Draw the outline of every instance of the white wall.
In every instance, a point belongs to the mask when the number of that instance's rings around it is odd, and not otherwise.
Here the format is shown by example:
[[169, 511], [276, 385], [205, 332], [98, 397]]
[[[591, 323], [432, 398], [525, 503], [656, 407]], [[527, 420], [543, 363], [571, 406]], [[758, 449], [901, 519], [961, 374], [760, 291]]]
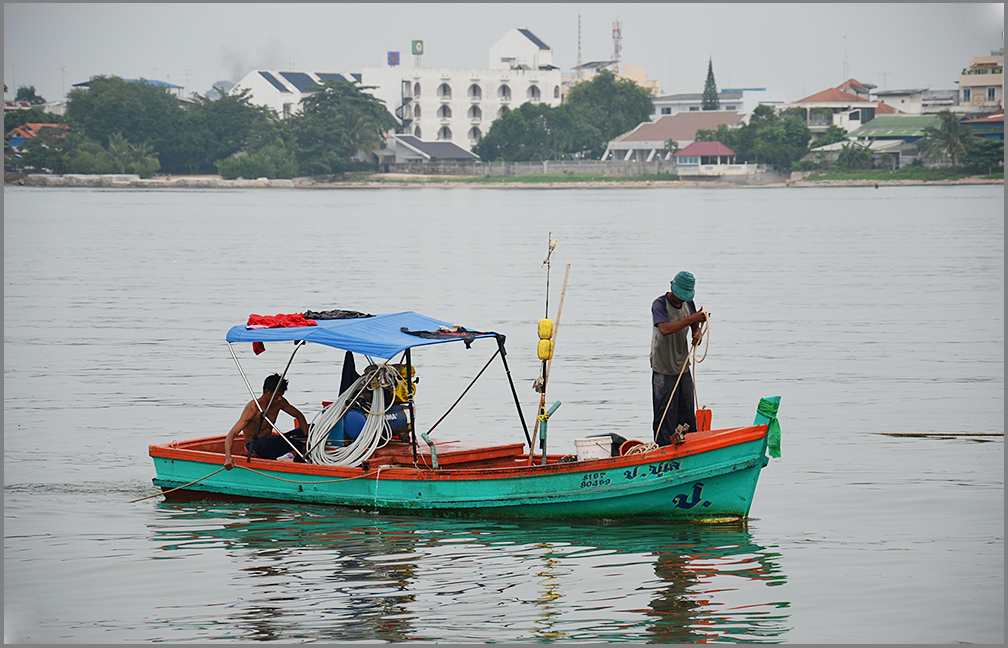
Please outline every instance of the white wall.
[[[552, 65], [552, 49], [542, 50], [516, 28], [512, 28], [509, 32], [489, 49], [489, 69], [507, 69], [515, 65], [522, 65], [534, 69], [544, 66]], [[501, 59], [515, 58], [513, 62]], [[535, 35], [541, 39], [539, 35]]]
[[[445, 139], [439, 135], [446, 126], [452, 135], [447, 139], [470, 152], [477, 139], [470, 137], [470, 132], [475, 126], [484, 137], [503, 108], [514, 109], [526, 102], [543, 103], [553, 106], [560, 105], [561, 74], [559, 70], [544, 71], [536, 70], [415, 68], [387, 67], [380, 68], [366, 68], [361, 71], [364, 86], [377, 86], [371, 93], [384, 101], [392, 114], [402, 102], [403, 81], [409, 82], [410, 99], [407, 110], [414, 121], [403, 131], [425, 141]], [[510, 100], [500, 97], [500, 88], [506, 85], [510, 90]], [[450, 98], [442, 96], [438, 91], [444, 85], [451, 89]], [[470, 93], [472, 85], [480, 86], [480, 97], [471, 97]], [[530, 99], [529, 90], [534, 87], [539, 91], [539, 99]], [[450, 117], [440, 116], [442, 106], [450, 110]], [[479, 117], [473, 117], [470, 110], [478, 107]], [[418, 84], [420, 91], [419, 97], [414, 94]], [[420, 110], [420, 118], [415, 117], [417, 106]]]

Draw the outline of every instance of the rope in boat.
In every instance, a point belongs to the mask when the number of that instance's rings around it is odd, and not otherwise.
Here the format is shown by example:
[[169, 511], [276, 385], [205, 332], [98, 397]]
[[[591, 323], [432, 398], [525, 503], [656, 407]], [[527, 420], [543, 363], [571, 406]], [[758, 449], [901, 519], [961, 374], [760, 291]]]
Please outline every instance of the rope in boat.
[[[385, 388], [394, 390], [401, 377], [395, 369], [387, 364], [382, 364], [368, 370], [332, 404], [317, 415], [310, 426], [308, 456], [311, 462], [316, 464], [355, 467], [370, 457], [383, 441], [388, 442], [391, 438], [391, 429], [384, 417], [394, 403], [385, 404]], [[365, 424], [357, 438], [348, 446], [336, 448], [327, 447], [327, 437], [366, 388], [372, 389], [371, 407], [366, 412], [367, 416]]]
[[644, 454], [660, 447], [656, 443], [652, 442], [646, 442], [648, 443], [643, 443], [633, 446], [627, 450], [624, 456], [628, 456], [638, 454]]

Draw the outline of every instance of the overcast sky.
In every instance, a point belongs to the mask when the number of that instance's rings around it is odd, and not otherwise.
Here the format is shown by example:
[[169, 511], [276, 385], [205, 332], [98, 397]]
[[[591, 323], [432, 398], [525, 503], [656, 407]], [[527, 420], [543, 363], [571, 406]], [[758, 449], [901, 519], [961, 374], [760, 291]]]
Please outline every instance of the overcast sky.
[[605, 60], [613, 55], [613, 25], [618, 19], [622, 34], [622, 60], [645, 68], [649, 79], [659, 80], [663, 93], [702, 92], [710, 58], [719, 88], [760, 87], [784, 92], [789, 102], [838, 85], [848, 76], [881, 89], [955, 89], [959, 73], [972, 59], [1003, 47], [1004, 4], [916, 3], [872, 4], [677, 4], [673, 3], [407, 4], [80, 4], [4, 3], [4, 80], [12, 99], [17, 87], [31, 85], [46, 100], [60, 100], [73, 85], [99, 75], [165, 80], [205, 95], [217, 80], [236, 81], [255, 68], [349, 73], [385, 65], [387, 51], [399, 51], [404, 62], [411, 61], [410, 41], [424, 40], [423, 67], [487, 68], [489, 48], [512, 27], [527, 28], [553, 48], [553, 63], [568, 74], [578, 61], [579, 29], [582, 61]]

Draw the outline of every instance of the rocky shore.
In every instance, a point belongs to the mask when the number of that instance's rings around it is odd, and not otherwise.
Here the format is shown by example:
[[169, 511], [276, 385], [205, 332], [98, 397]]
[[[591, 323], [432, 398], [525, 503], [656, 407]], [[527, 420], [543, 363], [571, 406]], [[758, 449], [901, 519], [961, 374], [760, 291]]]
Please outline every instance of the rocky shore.
[[899, 186], [1003, 184], [1003, 179], [991, 179], [976, 177], [945, 181], [877, 180], [809, 180], [795, 173], [789, 181], [750, 185], [729, 182], [681, 180], [667, 181], [616, 179], [611, 181], [539, 183], [519, 182], [480, 182], [478, 178], [445, 177], [398, 174], [372, 174], [365, 180], [330, 180], [307, 177], [288, 179], [243, 179], [229, 180], [216, 176], [162, 176], [146, 179], [130, 174], [85, 175], [81, 174], [52, 175], [4, 173], [6, 186], [153, 189], [180, 188], [333, 188], [434, 187], [539, 188], [567, 188], [688, 187], [729, 188], [852, 186]]

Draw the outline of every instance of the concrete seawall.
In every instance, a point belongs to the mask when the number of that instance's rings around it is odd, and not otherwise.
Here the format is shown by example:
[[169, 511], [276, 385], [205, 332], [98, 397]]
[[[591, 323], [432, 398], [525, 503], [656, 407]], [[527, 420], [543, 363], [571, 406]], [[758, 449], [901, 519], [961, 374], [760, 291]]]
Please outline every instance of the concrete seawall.
[[228, 180], [215, 176], [163, 176], [147, 179], [131, 174], [84, 175], [78, 174], [54, 175], [5, 173], [4, 179], [7, 186], [105, 188], [143, 189], [196, 188], [228, 189], [251, 188], [329, 188], [440, 187], [534, 188], [637, 187], [743, 187], [892, 186], [990, 184], [1003, 184], [1003, 179], [990, 179], [975, 177], [943, 181], [893, 180], [805, 180], [802, 174], [793, 174], [790, 178], [765, 174], [758, 178], [714, 178], [701, 180], [689, 178], [638, 181], [631, 177], [619, 180], [582, 182], [480, 182], [477, 176], [474, 182], [467, 182], [458, 176], [396, 173], [374, 174], [363, 180], [303, 177], [291, 179], [244, 179]]
[[[76, 174], [56, 175], [30, 174], [5, 174], [5, 184], [25, 186], [46, 187], [128, 188], [293, 188], [298, 185], [294, 179], [271, 179], [261, 178], [253, 180], [238, 179], [234, 180], [227, 180], [214, 176], [193, 176], [175, 177], [167, 176], [145, 179], [133, 174], [113, 174], [91, 175]], [[312, 185], [312, 180], [306, 178], [303, 184]]]

